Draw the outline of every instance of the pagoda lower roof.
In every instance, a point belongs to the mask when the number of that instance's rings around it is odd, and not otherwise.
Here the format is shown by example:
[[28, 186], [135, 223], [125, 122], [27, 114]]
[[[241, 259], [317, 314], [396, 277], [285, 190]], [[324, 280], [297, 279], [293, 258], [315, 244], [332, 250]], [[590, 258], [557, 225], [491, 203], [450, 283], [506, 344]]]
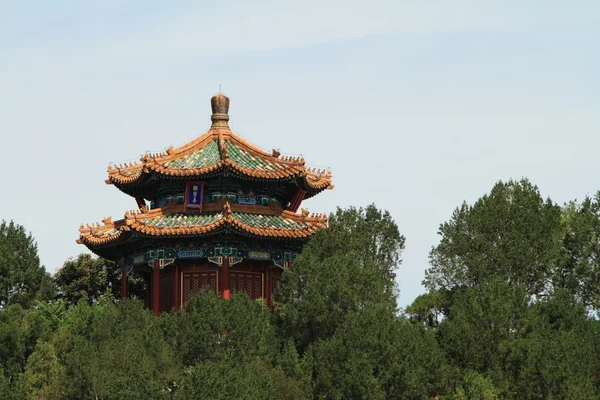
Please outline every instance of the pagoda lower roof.
[[125, 191], [129, 188], [138, 187], [147, 183], [152, 179], [203, 179], [219, 175], [227, 172], [229, 175], [247, 179], [270, 181], [287, 181], [295, 179], [299, 187], [309, 192], [309, 197], [327, 188], [333, 189], [331, 172], [307, 167], [303, 158], [283, 157], [275, 150], [270, 154], [251, 144], [229, 130], [228, 126], [212, 127], [208, 132], [194, 140], [178, 148], [170, 147], [165, 153], [144, 155], [139, 162], [118, 166], [109, 166], [107, 184], [113, 184]]
[[144, 237], [149, 238], [206, 237], [229, 229], [242, 235], [268, 239], [305, 240], [322, 228], [327, 227], [327, 217], [323, 214], [309, 214], [304, 210], [299, 214], [268, 206], [251, 206], [225, 203], [204, 204], [202, 213], [194, 212], [184, 212], [183, 205], [171, 204], [163, 208], [127, 212], [124, 219], [114, 221], [109, 217], [104, 220], [102, 224], [80, 226], [80, 235], [77, 242], [85, 244], [92, 251], [102, 248], [122, 245], [134, 237]]

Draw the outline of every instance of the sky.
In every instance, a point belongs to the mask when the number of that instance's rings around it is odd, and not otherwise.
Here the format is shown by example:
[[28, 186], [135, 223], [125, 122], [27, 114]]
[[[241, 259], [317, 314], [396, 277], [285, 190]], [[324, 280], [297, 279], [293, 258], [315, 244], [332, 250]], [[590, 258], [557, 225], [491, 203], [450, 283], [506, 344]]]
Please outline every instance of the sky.
[[425, 290], [420, 284], [429, 265], [428, 253], [439, 241], [438, 228], [463, 201], [473, 203], [499, 180], [529, 178], [543, 194], [560, 204], [600, 191], [600, 73], [600, 1], [512, 0], [396, 1], [177, 1], [0, 1], [0, 141], [2, 148], [0, 219], [19, 222], [37, 239], [41, 261], [51, 273], [87, 248], [76, 244], [80, 223], [98, 222], [108, 216], [118, 219], [137, 205], [133, 199], [106, 183], [108, 164], [134, 161], [147, 151], [156, 152], [181, 145], [207, 131], [210, 125], [210, 98], [220, 90], [231, 98], [231, 130], [266, 150], [277, 148], [285, 155], [302, 155], [311, 166], [332, 169], [335, 187], [302, 204], [312, 212], [332, 212], [338, 207], [375, 205], [389, 211], [407, 240], [398, 276], [400, 306], [406, 306]]

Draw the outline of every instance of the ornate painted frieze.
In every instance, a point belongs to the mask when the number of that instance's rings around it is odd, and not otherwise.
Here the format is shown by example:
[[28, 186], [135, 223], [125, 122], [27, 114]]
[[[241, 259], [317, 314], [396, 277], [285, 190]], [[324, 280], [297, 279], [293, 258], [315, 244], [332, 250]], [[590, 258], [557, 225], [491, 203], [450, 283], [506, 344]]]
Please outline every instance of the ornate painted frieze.
[[167, 247], [148, 250], [142, 253], [138, 253], [128, 257], [123, 258], [120, 262], [124, 265], [136, 265], [149, 264], [155, 259], [166, 259], [164, 260], [185, 259], [213, 258], [220, 257], [229, 257], [237, 263], [244, 259], [270, 261], [293, 262], [297, 257], [299, 253], [288, 250], [272, 250], [244, 249], [235, 247], [215, 246], [206, 246], [202, 247], [172, 248]]

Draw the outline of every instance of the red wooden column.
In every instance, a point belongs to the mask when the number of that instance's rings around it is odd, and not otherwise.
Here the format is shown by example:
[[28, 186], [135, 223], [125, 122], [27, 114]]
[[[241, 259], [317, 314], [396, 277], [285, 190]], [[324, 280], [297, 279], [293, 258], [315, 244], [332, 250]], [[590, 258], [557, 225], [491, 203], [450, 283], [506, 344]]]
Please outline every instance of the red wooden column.
[[271, 268], [268, 264], [264, 267], [266, 268], [265, 275], [265, 294], [267, 306], [270, 307], [272, 306], [271, 301], [272, 294], [271, 275]]
[[222, 266], [221, 270], [222, 274], [222, 295], [223, 299], [230, 299], [230, 278], [229, 261], [229, 257], [223, 256]]
[[128, 296], [128, 286], [127, 271], [127, 267], [123, 266], [122, 268], [121, 275], [121, 298], [125, 300]]
[[154, 263], [152, 283], [153, 288], [152, 289], [152, 308], [155, 316], [160, 316], [160, 260], [155, 258]]
[[295, 193], [291, 200], [289, 205], [288, 208], [289, 211], [296, 212], [300, 206], [306, 194], [306, 191], [302, 190], [303, 189], [298, 188]]
[[173, 288], [173, 307], [175, 311], [179, 310], [180, 289], [179, 282], [180, 284], [179, 273], [179, 266], [177, 262], [176, 262], [174, 267], [175, 267], [174, 275]]

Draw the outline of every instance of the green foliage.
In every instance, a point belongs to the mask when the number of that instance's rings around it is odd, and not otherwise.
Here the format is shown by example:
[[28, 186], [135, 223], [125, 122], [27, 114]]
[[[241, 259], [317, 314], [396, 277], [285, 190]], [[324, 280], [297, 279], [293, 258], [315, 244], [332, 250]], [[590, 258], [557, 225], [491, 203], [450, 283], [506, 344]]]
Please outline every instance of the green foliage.
[[[454, 398], [559, 399], [597, 398], [600, 394], [599, 364], [598, 351], [600, 345], [598, 321], [589, 317], [590, 307], [597, 309], [600, 286], [598, 260], [600, 229], [600, 194], [579, 204], [572, 202], [561, 208], [550, 201], [542, 199], [536, 187], [524, 180], [517, 182], [499, 183], [472, 206], [464, 204], [455, 211], [450, 221], [440, 226], [441, 243], [430, 252], [431, 268], [427, 271], [424, 283], [431, 291], [416, 300], [407, 310], [411, 320], [434, 329], [451, 368], [456, 368], [459, 373], [455, 378]], [[440, 311], [445, 317], [438, 324]]]
[[564, 237], [563, 241], [564, 251], [563, 261], [553, 277], [554, 286], [567, 289], [578, 297], [585, 305], [600, 309], [600, 191], [593, 198], [587, 197], [579, 204], [572, 202], [566, 205], [563, 210]]
[[65, 394], [62, 388], [66, 386], [65, 378], [66, 380], [65, 368], [60, 362], [57, 356], [53, 344], [41, 341], [37, 345], [34, 352], [29, 357], [25, 371], [24, 378], [24, 384], [30, 399], [51, 400], [55, 399], [58, 400], [63, 399]]
[[0, 347], [0, 365], [9, 384], [12, 384], [24, 368], [25, 361], [27, 357], [27, 345], [26, 347], [27, 338], [26, 330], [23, 326], [23, 320], [26, 313], [19, 304], [7, 307], [0, 312]]
[[100, 296], [110, 290], [112, 286], [118, 282], [118, 288], [120, 288], [120, 281], [117, 277], [120, 272], [115, 263], [101, 258], [92, 257], [91, 255], [82, 253], [75, 259], [70, 259], [64, 263], [63, 267], [58, 270], [55, 275], [57, 284], [60, 288], [62, 298], [73, 305], [77, 304], [80, 299], [85, 299], [91, 303], [97, 301]]
[[584, 306], [566, 291], [558, 290], [546, 298], [531, 303], [523, 285], [511, 286], [502, 280], [492, 280], [455, 295], [449, 314], [440, 325], [436, 334], [450, 364], [462, 371], [464, 379], [455, 392], [456, 398], [494, 398], [498, 396], [509, 399], [563, 399], [596, 398], [598, 394], [598, 366], [597, 350], [599, 343], [596, 327], [597, 321], [590, 319]]
[[52, 334], [53, 327], [50, 321], [46, 320], [40, 311], [35, 309], [25, 310], [18, 303], [7, 307], [0, 311], [0, 368], [3, 372], [5, 381], [13, 392], [17, 390], [20, 378], [25, 369], [28, 358], [34, 350], [37, 342], [41, 339], [49, 338]]
[[55, 300], [47, 302], [36, 301], [35, 306], [39, 313], [41, 317], [46, 323], [50, 325], [52, 329], [56, 329], [63, 321], [66, 317], [67, 313], [67, 306], [64, 300], [60, 299]]
[[449, 222], [443, 223], [440, 227], [441, 242], [430, 253], [431, 267], [426, 273], [424, 284], [430, 290], [451, 290], [458, 287], [477, 285], [490, 278], [500, 278], [512, 284], [523, 284], [529, 294], [541, 294], [551, 279], [561, 254], [560, 241], [562, 233], [561, 220], [561, 208], [548, 199], [544, 201], [539, 192], [538, 188], [525, 179], [518, 182], [512, 180], [506, 183], [500, 182], [495, 185], [490, 193], [483, 196], [472, 206], [465, 204], [455, 210]]
[[513, 340], [523, 334], [525, 329], [529, 311], [529, 298], [523, 286], [511, 286], [502, 280], [493, 280], [467, 290], [455, 295], [448, 317], [440, 326], [437, 333], [441, 346], [457, 366], [464, 370], [472, 370], [477, 372], [498, 369], [505, 363], [506, 351], [500, 346], [507, 341]]
[[168, 390], [178, 375], [178, 365], [173, 351], [163, 336], [160, 328], [152, 314], [136, 301], [123, 301], [116, 304], [107, 301], [98, 305], [90, 306], [83, 300], [71, 311], [69, 321], [56, 331], [52, 341], [57, 353], [64, 361], [67, 378], [63, 387], [65, 399], [101, 398], [106, 399], [153, 399], [168, 398]]
[[[90, 303], [98, 302], [102, 296], [108, 296], [118, 295], [121, 291], [121, 283], [122, 273], [121, 268], [115, 262], [99, 257], [95, 257], [89, 254], [82, 253], [75, 259], [71, 258], [64, 263], [63, 267], [58, 270], [55, 275], [56, 283], [59, 286], [61, 298], [65, 299], [69, 304], [73, 305], [77, 304], [80, 299], [86, 299]], [[128, 277], [128, 292], [130, 298], [143, 298], [143, 294], [145, 289], [145, 283], [142, 277], [136, 273], [130, 273]]]
[[23, 227], [13, 222], [7, 223], [3, 220], [0, 224], [0, 308], [15, 304], [20, 304], [26, 307], [35, 299], [48, 299], [54, 296], [52, 280], [50, 276], [41, 265], [37, 252], [37, 246], [31, 234], [27, 234]]
[[339, 210], [329, 218], [330, 229], [319, 231], [309, 242], [291, 270], [285, 272], [275, 295], [276, 311], [283, 336], [292, 337], [302, 354], [316, 340], [329, 338], [344, 321], [347, 314], [373, 303], [384, 305], [391, 312], [396, 309], [394, 273], [400, 262], [400, 256], [405, 240], [389, 214], [379, 210], [372, 205], [364, 209]]
[[464, 377], [464, 385], [457, 388], [454, 397], [455, 400], [494, 400], [499, 399], [500, 392], [494, 385], [489, 377], [486, 377], [476, 372], [471, 371], [467, 371]]
[[180, 312], [179, 318], [175, 318], [172, 333], [176, 334], [176, 346], [180, 357], [186, 365], [190, 366], [200, 362], [223, 360], [243, 363], [256, 358], [260, 358], [271, 361], [278, 351], [278, 345], [275, 334], [274, 328], [271, 322], [272, 314], [263, 302], [251, 300], [248, 296], [242, 293], [234, 293], [229, 301], [224, 301], [221, 297], [210, 291], [201, 291], [191, 299], [185, 311]]
[[[291, 378], [302, 392], [309, 393], [310, 391], [312, 376], [313, 361], [309, 354], [307, 357], [301, 358], [298, 353], [293, 341], [294, 340], [288, 339], [284, 343], [277, 357], [276, 363], [281, 369], [287, 377]], [[286, 339], [283, 337], [282, 341]]]
[[599, 341], [596, 328], [597, 322], [588, 317], [585, 307], [569, 293], [563, 290], [557, 290], [546, 299], [533, 305], [527, 328], [528, 333], [506, 347], [509, 351], [505, 366], [505, 373], [510, 382], [509, 386], [515, 398], [560, 399], [572, 399], [597, 398], [598, 370], [597, 348]]
[[207, 361], [187, 369], [182, 380], [181, 386], [176, 392], [175, 399], [246, 399], [250, 400], [259, 399], [301, 399], [305, 397], [296, 382], [285, 376], [281, 370], [258, 360], [243, 363], [226, 361], [222, 362]]
[[435, 328], [439, 325], [441, 317], [448, 305], [448, 295], [440, 291], [434, 291], [418, 296], [411, 305], [406, 308], [405, 313], [410, 316], [411, 321], [421, 323], [431, 328]]
[[9, 379], [7, 379], [5, 375], [3, 370], [0, 367], [0, 398], [9, 400], [15, 398], [13, 394], [13, 390], [10, 385]]
[[276, 293], [275, 311], [239, 292], [226, 301], [211, 291], [198, 293], [186, 306], [186, 310], [154, 317], [139, 301], [114, 301], [112, 293], [120, 290], [120, 270], [100, 259], [83, 255], [68, 261], [57, 275], [63, 297], [54, 300], [54, 283], [38, 264], [34, 240], [19, 226], [2, 224], [0, 250], [8, 261], [0, 266], [4, 282], [29, 276], [18, 271], [42, 270], [40, 284], [11, 283], [2, 287], [0, 314], [0, 398], [12, 400], [41, 399], [194, 399], [198, 398], [285, 399], [327, 398], [332, 399], [561, 399], [600, 398], [600, 321], [590, 315], [598, 309], [599, 277], [600, 195], [561, 207], [541, 198], [536, 187], [525, 181], [496, 184], [495, 188], [472, 206], [463, 205], [440, 230], [442, 242], [430, 252], [432, 265], [425, 279], [430, 291], [417, 298], [401, 316], [396, 304], [395, 272], [405, 243], [390, 215], [374, 208], [339, 210], [330, 218], [330, 229], [319, 232], [307, 245], [291, 271], [286, 271]]
[[342, 325], [329, 340], [318, 341], [308, 349], [309, 358], [312, 362], [313, 371], [314, 393], [317, 398], [360, 399], [431, 398], [442, 390], [448, 374], [444, 357], [432, 333], [395, 315], [379, 305], [368, 305], [363, 309], [351, 312]]

